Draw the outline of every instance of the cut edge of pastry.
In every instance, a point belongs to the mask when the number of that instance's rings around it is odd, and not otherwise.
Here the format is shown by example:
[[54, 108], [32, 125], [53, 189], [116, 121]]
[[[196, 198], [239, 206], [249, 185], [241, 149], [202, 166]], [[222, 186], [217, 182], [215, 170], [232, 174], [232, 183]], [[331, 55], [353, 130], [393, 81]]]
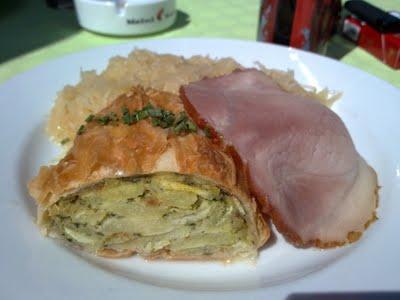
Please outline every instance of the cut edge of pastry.
[[[60, 196], [58, 200], [43, 211], [39, 220], [39, 225], [45, 234], [57, 239], [63, 240], [70, 246], [107, 258], [119, 258], [126, 257], [137, 254], [148, 259], [192, 260], [228, 260], [254, 259], [257, 255], [257, 250], [264, 245], [270, 234], [269, 228], [260, 214], [255, 203], [246, 199], [241, 198], [246, 196], [241, 194], [234, 194], [215, 183], [199, 176], [173, 173], [169, 172], [156, 172], [156, 173], [126, 177], [107, 179], [74, 191], [67, 192]], [[218, 188], [221, 196], [220, 200], [214, 200], [207, 199], [207, 201], [230, 201], [230, 205], [226, 205], [224, 209], [229, 210], [233, 210], [232, 214], [225, 218], [225, 215], [216, 219], [219, 226], [237, 230], [239, 229], [239, 233], [232, 234], [228, 232], [222, 234], [214, 232], [216, 228], [210, 228], [210, 232], [205, 231], [203, 236], [212, 235], [220, 239], [233, 240], [233, 244], [222, 245], [213, 245], [214, 241], [212, 240], [202, 246], [197, 247], [199, 251], [206, 251], [205, 254], [194, 252], [191, 255], [191, 247], [188, 253], [184, 250], [176, 251], [167, 247], [155, 248], [154, 251], [143, 251], [147, 246], [136, 248], [132, 246], [125, 248], [115, 248], [115, 245], [99, 246], [94, 248], [85, 244], [92, 241], [89, 239], [95, 234], [92, 230], [89, 236], [78, 228], [85, 229], [89, 226], [78, 223], [76, 229], [73, 221], [75, 217], [80, 218], [79, 216], [66, 214], [70, 208], [61, 206], [63, 210], [58, 206], [69, 199], [75, 203], [80, 202], [87, 197], [94, 199], [100, 199], [99, 208], [92, 204], [99, 201], [90, 202], [90, 207], [99, 211], [103, 208], [109, 205], [105, 202], [101, 202], [104, 196], [100, 194], [95, 197], [90, 196], [90, 192], [106, 185], [106, 181], [116, 181], [127, 182], [131, 180], [136, 181], [144, 178], [149, 179], [148, 184], [155, 178], [155, 183], [159, 182], [161, 187], [154, 186], [149, 189], [160, 191], [141, 200], [146, 201], [153, 199], [154, 195], [159, 195], [160, 199], [154, 198], [157, 205], [162, 205], [164, 201], [168, 201], [168, 193], [178, 192], [182, 189], [191, 188], [183, 185], [181, 180], [184, 178], [206, 184], [210, 189]], [[196, 222], [189, 224], [190, 228], [203, 225], [204, 220], [215, 217], [215, 212], [221, 209], [221, 205], [217, 205], [211, 208], [214, 212], [211, 212], [197, 223]], [[185, 244], [191, 238], [197, 239], [199, 235], [189, 235], [178, 241], [174, 245]], [[167, 180], [174, 179], [175, 176], [180, 177], [177, 182], [178, 190], [168, 190], [169, 186], [175, 183]], [[73, 220], [65, 222], [55, 222], [60, 217], [52, 212], [54, 207], [63, 219], [69, 217]], [[228, 223], [236, 223], [238, 218], [244, 223], [238, 227], [231, 228]], [[79, 214], [84, 214], [87, 209], [86, 204], [79, 207]], [[154, 226], [159, 230], [163, 231], [163, 228], [158, 228], [157, 221], [154, 225], [150, 222], [145, 226], [149, 227]], [[150, 241], [149, 244], [163, 242], [161, 234], [159, 240], [155, 239]], [[196, 191], [200, 194], [206, 194], [210, 191], [206, 189]], [[164, 200], [161, 190], [166, 187], [168, 188], [164, 191], [166, 195]], [[176, 230], [186, 230], [185, 224]], [[126, 232], [119, 232], [116, 236], [127, 234]], [[115, 214], [115, 210], [111, 210], [105, 213], [110, 213]], [[167, 182], [161, 180], [163, 176], [166, 176]], [[115, 205], [121, 205], [119, 199]], [[60, 230], [60, 226], [68, 229]], [[90, 218], [85, 218], [86, 221], [90, 222]], [[135, 203], [139, 208], [141, 203]], [[126, 205], [123, 209], [130, 209]], [[176, 208], [172, 206], [167, 210]], [[130, 219], [129, 215], [123, 217]], [[80, 199], [75, 197], [80, 194]], [[150, 209], [153, 209], [152, 204], [150, 204]], [[115, 188], [111, 184], [110, 189]], [[197, 190], [200, 186], [194, 186]], [[117, 215], [117, 219], [123, 216]], [[146, 211], [141, 211], [144, 215]], [[109, 230], [106, 225], [105, 230]], [[125, 242], [129, 245], [129, 240]], [[147, 189], [144, 194], [149, 192]], [[176, 220], [179, 222], [179, 216]], [[147, 239], [146, 235], [143, 240]], [[111, 190], [111, 194], [115, 192]], [[52, 213], [52, 217], [48, 216]], [[140, 218], [140, 214], [136, 216]]]

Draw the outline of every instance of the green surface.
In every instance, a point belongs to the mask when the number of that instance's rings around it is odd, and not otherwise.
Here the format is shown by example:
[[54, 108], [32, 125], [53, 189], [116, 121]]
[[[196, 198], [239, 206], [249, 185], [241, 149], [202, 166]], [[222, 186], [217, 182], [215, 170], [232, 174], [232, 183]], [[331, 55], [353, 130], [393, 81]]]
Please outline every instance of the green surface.
[[[31, 68], [50, 59], [62, 56], [66, 54], [94, 47], [131, 41], [137, 39], [173, 38], [178, 37], [218, 37], [248, 40], [255, 40], [258, 20], [259, 0], [177, 0], [177, 6], [179, 11], [177, 21], [171, 29], [161, 33], [133, 38], [120, 38], [99, 35], [80, 29], [73, 10], [55, 10], [45, 7], [45, 0], [1, 0], [0, 5], [0, 35], [2, 39], [0, 46], [0, 82], [5, 80], [20, 72]], [[349, 42], [336, 35], [328, 47], [328, 55], [364, 70], [389, 82], [396, 86], [400, 87], [400, 72], [396, 71], [385, 65], [363, 50], [355, 47]], [[370, 0], [370, 2], [388, 10], [400, 10], [400, 0]]]

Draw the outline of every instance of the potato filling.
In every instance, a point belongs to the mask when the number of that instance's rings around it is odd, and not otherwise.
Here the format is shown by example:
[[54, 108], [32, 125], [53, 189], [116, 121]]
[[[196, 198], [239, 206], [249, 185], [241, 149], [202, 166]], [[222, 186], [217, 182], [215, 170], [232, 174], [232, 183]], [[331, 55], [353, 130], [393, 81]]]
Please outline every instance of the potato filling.
[[51, 234], [58, 236], [93, 252], [104, 249], [110, 249], [120, 252], [127, 250], [133, 250], [143, 256], [151, 256], [163, 251], [195, 257], [206, 255], [213, 256], [217, 253], [228, 256], [256, 256], [256, 248], [246, 220], [246, 212], [238, 200], [210, 182], [193, 176], [170, 173], [160, 173], [152, 175], [114, 179], [107, 179], [100, 183], [63, 198], [49, 208], [45, 220], [45, 224]]

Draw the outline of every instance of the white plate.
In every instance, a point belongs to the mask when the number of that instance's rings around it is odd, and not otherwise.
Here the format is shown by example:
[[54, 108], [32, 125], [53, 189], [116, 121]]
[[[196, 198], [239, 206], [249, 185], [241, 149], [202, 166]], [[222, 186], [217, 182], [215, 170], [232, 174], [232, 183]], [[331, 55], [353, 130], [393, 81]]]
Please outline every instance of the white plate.
[[[1, 163], [0, 240], [0, 299], [18, 298], [45, 299], [80, 297], [86, 299], [91, 298], [122, 297], [175, 299], [180, 296], [199, 298], [216, 293], [221, 298], [231, 299], [247, 297], [279, 299], [289, 296], [296, 298], [296, 293], [328, 291], [377, 291], [394, 290], [400, 288], [400, 244], [399, 240], [400, 218], [400, 133], [398, 121], [400, 110], [400, 93], [398, 89], [370, 75], [323, 57], [288, 48], [251, 42], [209, 39], [179, 39], [142, 41], [94, 49], [54, 60], [17, 76], [0, 86], [0, 102], [3, 108], [0, 118]], [[118, 260], [100, 259], [69, 250], [40, 235], [34, 223], [35, 205], [26, 193], [26, 182], [37, 172], [39, 165], [50, 162], [57, 152], [48, 140], [43, 131], [44, 122], [57, 92], [66, 84], [75, 84], [79, 79], [79, 71], [91, 69], [102, 70], [111, 56], [128, 54], [134, 47], [146, 48], [161, 53], [170, 53], [188, 56], [199, 54], [215, 57], [231, 56], [246, 66], [252, 66], [256, 60], [270, 67], [281, 69], [293, 69], [298, 80], [305, 84], [343, 91], [343, 98], [333, 107], [346, 123], [359, 151], [378, 172], [381, 186], [380, 195], [379, 219], [366, 233], [360, 242], [345, 248], [323, 251], [312, 249], [301, 250], [289, 245], [278, 234], [276, 241], [261, 251], [257, 264], [242, 263], [229, 265], [214, 263], [167, 262], [147, 262], [137, 257]], [[317, 270], [313, 275], [303, 276]]]

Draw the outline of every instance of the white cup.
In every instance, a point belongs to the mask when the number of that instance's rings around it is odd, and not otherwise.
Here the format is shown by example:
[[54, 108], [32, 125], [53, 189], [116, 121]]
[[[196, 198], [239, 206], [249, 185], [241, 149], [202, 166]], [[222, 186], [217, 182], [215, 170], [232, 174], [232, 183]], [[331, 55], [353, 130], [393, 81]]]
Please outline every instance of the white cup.
[[147, 34], [160, 31], [166, 29], [174, 23], [176, 18], [176, 5], [175, 0], [84, 0], [74, 0], [75, 7], [80, 25], [84, 28], [98, 33], [114, 35], [138, 35]]

